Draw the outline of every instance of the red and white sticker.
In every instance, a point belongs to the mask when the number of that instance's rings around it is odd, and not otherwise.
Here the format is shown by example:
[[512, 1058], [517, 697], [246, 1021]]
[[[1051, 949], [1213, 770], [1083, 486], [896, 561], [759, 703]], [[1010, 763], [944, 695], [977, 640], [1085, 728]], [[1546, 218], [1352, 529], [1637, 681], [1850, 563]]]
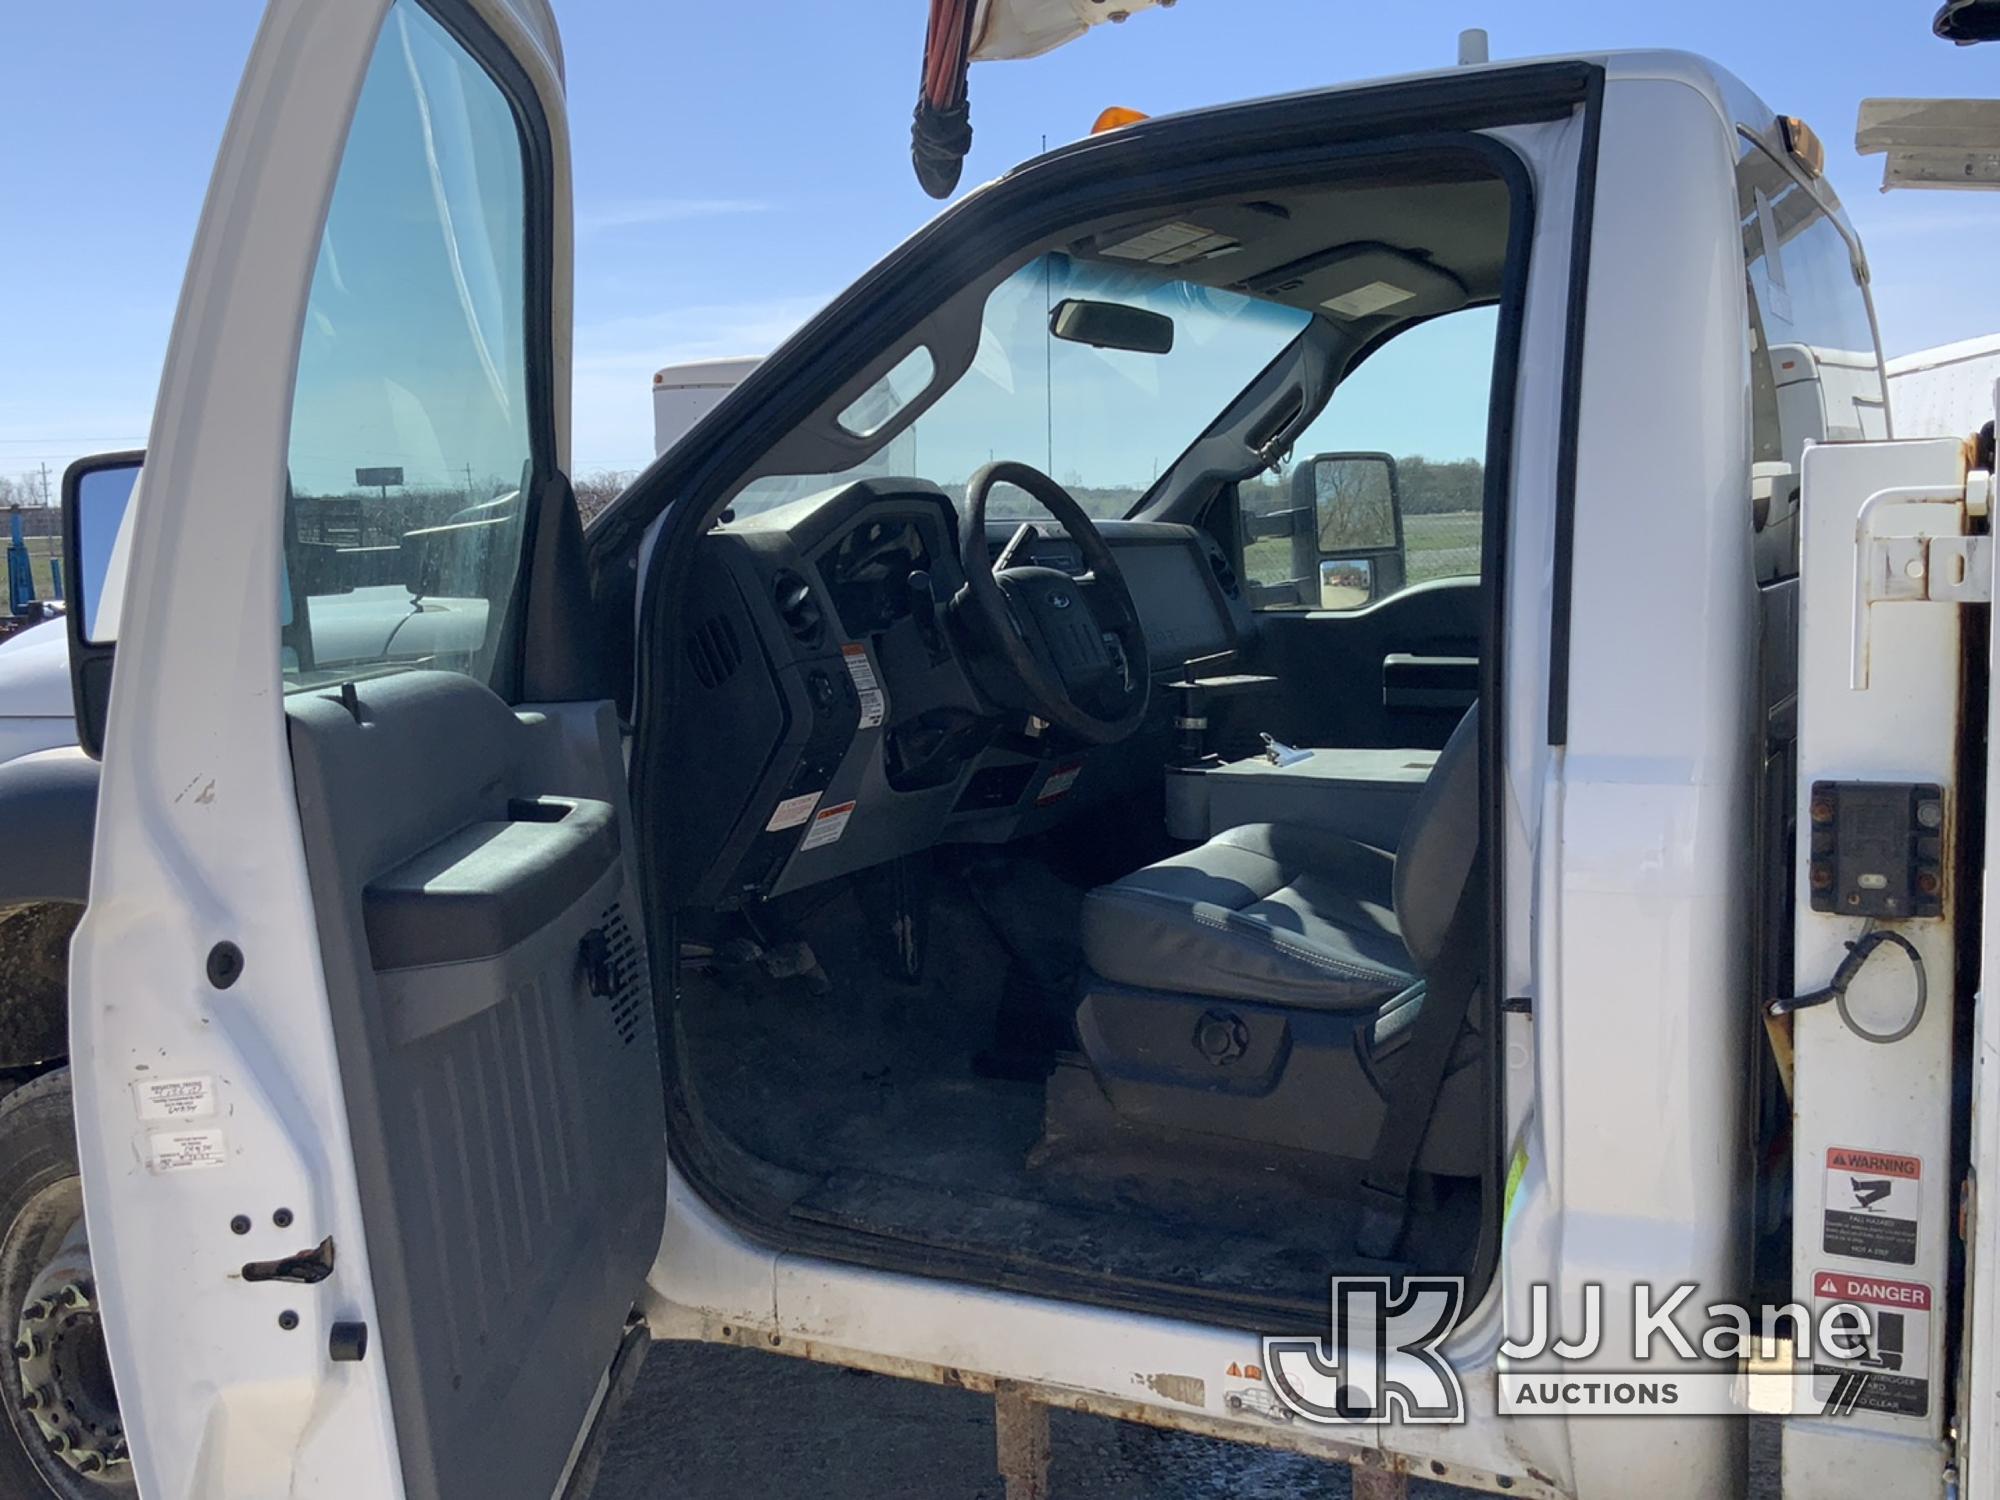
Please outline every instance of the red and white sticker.
[[813, 817], [810, 826], [800, 844], [801, 852], [810, 850], [835, 843], [844, 835], [856, 807], [854, 800], [820, 809]]
[[1922, 1193], [1922, 1163], [1914, 1156], [1833, 1146], [1825, 1153], [1822, 1248], [1826, 1253], [1905, 1266], [1916, 1265]]
[[1068, 794], [1078, 779], [1085, 764], [1081, 760], [1060, 765], [1053, 769], [1046, 778], [1036, 800], [1036, 806], [1044, 806], [1059, 800]]
[[1839, 1359], [1823, 1347], [1814, 1350], [1814, 1393], [1829, 1404], [1829, 1415], [1843, 1415], [1857, 1411], [1904, 1417], [1922, 1417], [1928, 1414], [1928, 1383], [1933, 1295], [1930, 1285], [1845, 1271], [1819, 1270], [1812, 1276], [1816, 1326], [1821, 1326], [1827, 1308], [1836, 1304], [1856, 1304], [1867, 1314], [1869, 1327], [1860, 1335], [1861, 1355], [1853, 1360]]
[[766, 826], [766, 832], [773, 832], [795, 827], [807, 821], [817, 806], [824, 792], [816, 791], [783, 800], [778, 804]]
[[842, 649], [844, 661], [859, 698], [861, 713], [859, 728], [868, 729], [879, 726], [885, 718], [886, 700], [865, 646], [857, 643], [844, 645]]

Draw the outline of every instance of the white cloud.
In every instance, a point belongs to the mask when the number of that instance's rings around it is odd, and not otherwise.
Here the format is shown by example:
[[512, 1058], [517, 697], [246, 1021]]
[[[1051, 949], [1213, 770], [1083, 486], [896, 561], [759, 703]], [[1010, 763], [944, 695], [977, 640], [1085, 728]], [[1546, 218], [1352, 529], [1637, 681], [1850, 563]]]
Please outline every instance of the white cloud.
[[760, 200], [661, 198], [606, 202], [578, 208], [576, 215], [577, 232], [582, 236], [617, 229], [768, 212], [773, 206]]

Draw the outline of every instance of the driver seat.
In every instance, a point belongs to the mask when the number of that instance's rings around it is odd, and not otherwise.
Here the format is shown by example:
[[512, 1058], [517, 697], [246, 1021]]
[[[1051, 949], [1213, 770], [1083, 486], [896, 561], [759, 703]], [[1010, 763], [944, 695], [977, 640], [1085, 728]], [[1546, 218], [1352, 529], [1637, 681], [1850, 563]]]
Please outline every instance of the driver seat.
[[[1396, 855], [1321, 830], [1284, 824], [1245, 824], [1088, 894], [1081, 923], [1087, 977], [1076, 1021], [1082, 1048], [1102, 1093], [1124, 1120], [1366, 1160], [1376, 1142], [1400, 1049], [1424, 1000], [1423, 975], [1437, 959], [1479, 846], [1478, 706], [1456, 727], [1415, 805]], [[1477, 1175], [1485, 1153], [1476, 1038], [1462, 1033], [1417, 1166], [1447, 1175]]]

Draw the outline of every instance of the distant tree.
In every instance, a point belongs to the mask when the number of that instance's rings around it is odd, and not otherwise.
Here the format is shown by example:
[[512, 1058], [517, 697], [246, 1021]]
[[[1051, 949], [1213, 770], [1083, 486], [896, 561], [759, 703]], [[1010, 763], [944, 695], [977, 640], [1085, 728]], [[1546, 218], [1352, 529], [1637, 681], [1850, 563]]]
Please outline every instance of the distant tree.
[[611, 503], [634, 479], [637, 471], [610, 471], [606, 470], [578, 476], [571, 481], [583, 522], [587, 525]]

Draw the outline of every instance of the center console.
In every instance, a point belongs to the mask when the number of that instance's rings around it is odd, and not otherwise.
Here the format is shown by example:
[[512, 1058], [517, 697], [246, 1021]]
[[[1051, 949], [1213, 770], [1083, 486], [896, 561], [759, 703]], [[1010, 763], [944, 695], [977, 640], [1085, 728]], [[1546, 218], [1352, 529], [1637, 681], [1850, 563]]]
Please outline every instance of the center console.
[[1435, 750], [1316, 748], [1273, 759], [1267, 754], [1222, 764], [1167, 768], [1167, 828], [1174, 838], [1200, 842], [1237, 825], [1260, 822], [1285, 823], [1324, 829], [1375, 847], [1395, 850], [1416, 799], [1438, 758]]

